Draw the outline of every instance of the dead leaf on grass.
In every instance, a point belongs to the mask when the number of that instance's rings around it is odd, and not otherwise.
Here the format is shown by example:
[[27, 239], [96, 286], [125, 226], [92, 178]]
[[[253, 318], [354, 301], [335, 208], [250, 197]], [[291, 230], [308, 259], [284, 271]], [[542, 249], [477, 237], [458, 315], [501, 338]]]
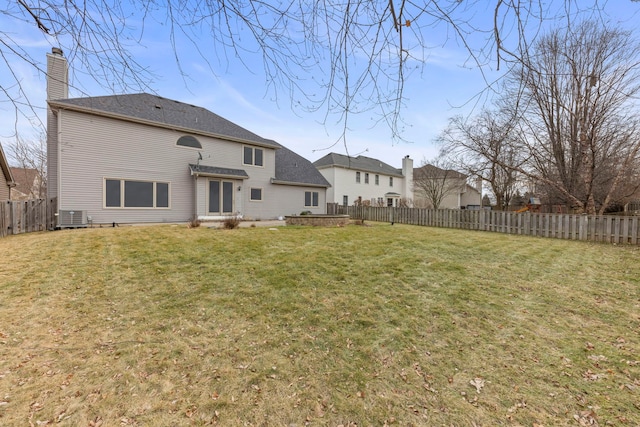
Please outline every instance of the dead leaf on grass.
[[595, 373], [588, 369], [587, 371], [582, 374], [583, 378], [589, 381], [596, 381], [606, 377], [607, 376], [603, 374], [599, 374]]
[[580, 426], [585, 427], [597, 427], [599, 426], [598, 422], [595, 417], [595, 413], [592, 411], [583, 411], [578, 414], [574, 414], [574, 419], [578, 422]]
[[485, 381], [481, 378], [474, 378], [474, 379], [470, 381], [470, 385], [471, 385], [476, 388], [476, 392], [479, 393], [480, 393], [482, 389], [485, 385]]

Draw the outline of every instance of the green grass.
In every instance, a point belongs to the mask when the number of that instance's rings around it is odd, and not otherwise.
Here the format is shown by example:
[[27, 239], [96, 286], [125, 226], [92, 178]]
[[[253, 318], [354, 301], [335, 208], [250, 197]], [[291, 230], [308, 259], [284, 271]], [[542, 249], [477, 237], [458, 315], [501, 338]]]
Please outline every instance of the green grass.
[[485, 426], [640, 425], [640, 249], [445, 229], [379, 224], [371, 227], [319, 228], [289, 227], [226, 230], [169, 226], [76, 230], [21, 235], [0, 239], [0, 425], [89, 425], [354, 426]]

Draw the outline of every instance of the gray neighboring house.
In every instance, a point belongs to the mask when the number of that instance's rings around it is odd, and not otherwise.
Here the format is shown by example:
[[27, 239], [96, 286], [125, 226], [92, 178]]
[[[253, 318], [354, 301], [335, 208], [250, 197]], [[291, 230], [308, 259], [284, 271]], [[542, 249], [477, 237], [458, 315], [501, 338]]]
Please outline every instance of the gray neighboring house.
[[11, 169], [9, 166], [8, 162], [1, 145], [0, 146], [0, 201], [10, 200], [11, 196], [11, 188], [15, 186], [14, 178], [13, 178]]
[[313, 163], [331, 185], [327, 192], [327, 199], [329, 203], [337, 203], [345, 206], [357, 203], [366, 203], [375, 206], [397, 206], [406, 205], [411, 206], [413, 198], [413, 160], [407, 155], [402, 160], [402, 168], [398, 169], [388, 164], [376, 159], [364, 156], [352, 157], [336, 153], [329, 153]]
[[68, 65], [60, 50], [54, 48], [48, 56], [48, 136], [48, 197], [57, 197], [60, 212], [83, 212], [95, 223], [128, 223], [183, 222], [196, 217], [202, 220], [218, 220], [237, 215], [245, 219], [270, 219], [302, 212], [326, 213], [326, 190], [330, 185], [310, 162], [275, 141], [263, 138], [203, 108], [145, 93], [68, 99]]

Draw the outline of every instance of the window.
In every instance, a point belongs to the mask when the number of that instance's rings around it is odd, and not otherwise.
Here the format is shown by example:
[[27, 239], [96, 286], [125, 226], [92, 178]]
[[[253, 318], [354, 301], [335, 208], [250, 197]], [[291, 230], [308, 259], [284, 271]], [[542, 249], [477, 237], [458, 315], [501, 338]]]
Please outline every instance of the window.
[[250, 193], [250, 200], [253, 201], [262, 201], [262, 189], [260, 188], [251, 188]]
[[369, 173], [365, 173], [365, 184], [369, 184]]
[[360, 183], [361, 181], [361, 176], [360, 172], [356, 172], [356, 183]]
[[393, 187], [393, 177], [390, 177], [389, 180], [389, 186], [392, 187]]
[[317, 207], [319, 204], [319, 194], [318, 192], [306, 191], [305, 194], [305, 207]]
[[126, 180], [116, 179], [105, 179], [104, 192], [104, 205], [108, 208], [169, 208], [169, 183], [163, 182]]
[[343, 195], [343, 206], [348, 206], [348, 195]]
[[379, 185], [379, 175], [376, 174], [375, 177], [375, 185]]
[[194, 137], [189, 135], [187, 135], [180, 137], [177, 141], [177, 145], [181, 146], [186, 147], [201, 149], [202, 147], [199, 141]]
[[263, 166], [263, 160], [264, 150], [260, 148], [245, 146], [243, 150], [243, 164], [248, 165]]

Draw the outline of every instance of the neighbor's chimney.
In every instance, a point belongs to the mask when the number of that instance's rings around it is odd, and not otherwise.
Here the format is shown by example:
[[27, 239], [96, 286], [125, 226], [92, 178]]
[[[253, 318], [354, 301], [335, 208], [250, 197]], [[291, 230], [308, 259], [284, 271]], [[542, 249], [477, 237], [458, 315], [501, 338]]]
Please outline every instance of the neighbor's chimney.
[[[47, 53], [47, 100], [64, 99], [68, 98], [68, 64], [61, 49], [54, 47], [49, 55]], [[58, 135], [58, 126], [57, 117], [53, 112], [49, 105], [47, 111], [47, 191], [48, 197], [58, 197], [59, 182]]]
[[413, 201], [414, 194], [413, 193], [413, 161], [408, 154], [402, 160], [402, 175], [404, 176], [403, 189], [403, 193], [402, 197], [404, 198], [411, 204]]

